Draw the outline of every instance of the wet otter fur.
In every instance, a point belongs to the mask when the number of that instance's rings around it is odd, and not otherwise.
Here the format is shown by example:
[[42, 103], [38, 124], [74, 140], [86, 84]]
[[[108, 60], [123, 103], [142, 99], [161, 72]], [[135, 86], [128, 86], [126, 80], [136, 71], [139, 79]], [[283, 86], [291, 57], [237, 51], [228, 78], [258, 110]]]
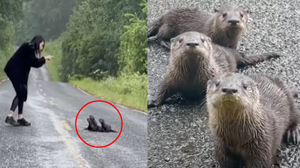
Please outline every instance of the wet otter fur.
[[97, 132], [103, 132], [103, 129], [99, 126], [98, 125], [95, 119], [91, 114], [88, 119], [87, 117], [88, 124], [89, 124], [87, 128], [83, 129], [86, 130]]
[[116, 131], [111, 129], [111, 126], [105, 123], [104, 119], [99, 119], [99, 121], [101, 124], [104, 132], [118, 132]]
[[243, 67], [247, 65], [253, 65], [259, 62], [272, 58], [276, 58], [280, 56], [275, 53], [264, 53], [266, 54], [248, 56], [233, 49], [220, 46], [213, 43], [210, 38], [202, 33], [192, 31], [183, 33], [171, 39], [171, 49], [169, 63], [165, 76], [157, 93], [155, 100], [148, 100], [148, 108], [162, 105], [166, 99], [179, 92], [184, 97], [190, 99], [198, 99], [202, 100], [205, 96], [207, 81], [225, 72], [236, 72], [238, 67]]
[[300, 113], [296, 105], [294, 98], [293, 91], [283, 82], [279, 78], [256, 74], [247, 76], [239, 73], [225, 73], [208, 81], [207, 88], [207, 109], [209, 117], [208, 125], [214, 140], [215, 152], [217, 160], [222, 168], [238, 168], [244, 166], [247, 168], [269, 168], [275, 163], [278, 152], [281, 146], [282, 142], [286, 142], [295, 144], [299, 144], [299, 126], [298, 128]]
[[251, 12], [249, 10], [245, 10], [235, 4], [229, 3], [222, 5], [219, 9], [215, 9], [213, 13], [195, 8], [176, 8], [169, 11], [164, 14], [157, 19], [148, 26], [148, 33], [147, 37], [151, 40], [150, 36], [155, 38], [162, 46], [170, 50], [170, 39], [176, 36], [185, 32], [192, 31], [196, 31], [205, 34], [212, 39], [212, 42], [222, 46], [231, 48], [236, 49], [239, 41], [247, 29], [247, 25], [249, 21]]

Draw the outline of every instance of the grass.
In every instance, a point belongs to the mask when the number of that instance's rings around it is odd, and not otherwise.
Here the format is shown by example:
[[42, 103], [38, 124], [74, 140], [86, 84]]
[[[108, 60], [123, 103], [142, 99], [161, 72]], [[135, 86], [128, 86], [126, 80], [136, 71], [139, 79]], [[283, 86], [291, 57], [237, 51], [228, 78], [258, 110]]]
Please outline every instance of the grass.
[[4, 72], [2, 67], [1, 66], [2, 69], [0, 71], [0, 81], [4, 79], [5, 77], [6, 79], [6, 76]]
[[[105, 99], [105, 100], [117, 103], [135, 109], [145, 112], [147, 112], [147, 75], [139, 75], [137, 74], [129, 75], [124, 74], [116, 78], [111, 77], [100, 81], [96, 81], [90, 78], [84, 78], [80, 80], [78, 79], [72, 79], [68, 82], [92, 95]], [[52, 42], [46, 42], [46, 46], [45, 48], [44, 55], [50, 55], [54, 56], [51, 61], [47, 62], [48, 70], [49, 68], [50, 75], [53, 81], [60, 81], [59, 71], [61, 64], [60, 62], [62, 53], [61, 52], [61, 42], [59, 39]]]
[[0, 51], [0, 81], [1, 81], [6, 78], [6, 75], [4, 71], [4, 68], [9, 58], [11, 57], [15, 50], [14, 51], [14, 47], [13, 45], [9, 45], [9, 46], [5, 51], [1, 50]]
[[0, 73], [0, 82], [7, 77], [5, 76], [7, 75], [3, 75], [3, 73]]
[[54, 81], [60, 81], [59, 74], [59, 70], [61, 63], [60, 64], [62, 52], [61, 49], [61, 42], [59, 38], [58, 40], [57, 40], [53, 42], [46, 42], [45, 50], [44, 51], [43, 55], [51, 55], [54, 57], [51, 59], [52, 60], [47, 62], [47, 66], [49, 70], [51, 79]]
[[143, 111], [143, 112], [147, 112], [147, 75], [140, 75], [134, 74], [136, 75], [122, 75], [117, 78], [111, 77], [105, 80], [100, 81], [96, 81], [90, 78], [85, 78], [81, 80], [71, 80], [70, 83], [76, 86], [93, 95], [104, 98], [106, 100], [115, 102], [119, 104]]

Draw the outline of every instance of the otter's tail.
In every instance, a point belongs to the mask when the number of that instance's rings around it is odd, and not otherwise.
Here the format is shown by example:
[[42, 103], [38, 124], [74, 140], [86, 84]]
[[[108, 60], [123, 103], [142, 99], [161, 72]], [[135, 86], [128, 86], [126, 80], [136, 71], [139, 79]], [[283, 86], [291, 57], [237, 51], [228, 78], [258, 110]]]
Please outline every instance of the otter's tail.
[[162, 16], [160, 17], [156, 20], [149, 24], [148, 29], [147, 38], [154, 36], [158, 33], [159, 29], [162, 25], [163, 23], [162, 18], [163, 20]]
[[114, 130], [113, 130], [108, 131], [111, 132], [118, 132]]

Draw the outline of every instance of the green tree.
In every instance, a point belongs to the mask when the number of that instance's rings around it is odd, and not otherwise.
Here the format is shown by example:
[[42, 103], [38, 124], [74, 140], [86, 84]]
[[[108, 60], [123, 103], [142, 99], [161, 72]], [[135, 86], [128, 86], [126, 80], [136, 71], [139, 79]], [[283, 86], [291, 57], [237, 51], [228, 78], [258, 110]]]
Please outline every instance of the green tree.
[[62, 50], [62, 58], [61, 79], [66, 82], [70, 76], [88, 76], [96, 79], [100, 79], [108, 75], [117, 76], [118, 68], [118, 58], [120, 46], [120, 38], [124, 31], [123, 26], [129, 23], [129, 20], [123, 17], [125, 13], [136, 13], [138, 17], [144, 15], [140, 8], [139, 4], [140, 0], [125, 0], [121, 1], [117, 0], [79, 0], [78, 3], [79, 3], [71, 17], [66, 31], [63, 35]]
[[28, 2], [23, 4], [24, 18], [15, 24], [16, 35], [16, 40], [19, 44], [23, 42], [28, 39], [31, 39], [34, 35], [39, 34], [43, 35], [46, 40], [54, 40], [59, 37], [60, 34], [63, 33], [69, 20], [69, 18], [72, 13], [72, 11], [76, 4], [75, 0], [28, 0]]
[[22, 18], [22, 7], [23, 1], [21, 0], [13, 0], [15, 1], [9, 0], [1, 0], [0, 3], [0, 54], [0, 78], [3, 77], [3, 68], [7, 60], [11, 55], [14, 49], [13, 43], [14, 31], [13, 25], [13, 21], [17, 21], [18, 19]]
[[145, 15], [140, 19], [137, 15], [138, 14], [125, 14], [125, 17], [129, 19], [130, 23], [129, 25], [124, 26], [125, 31], [121, 37], [121, 44], [120, 49], [119, 62], [120, 70], [129, 73], [137, 72], [142, 73], [147, 73], [147, 39], [146, 35], [147, 29], [147, 22], [146, 18], [147, 10], [147, 1], [143, 0], [141, 4], [142, 10]]

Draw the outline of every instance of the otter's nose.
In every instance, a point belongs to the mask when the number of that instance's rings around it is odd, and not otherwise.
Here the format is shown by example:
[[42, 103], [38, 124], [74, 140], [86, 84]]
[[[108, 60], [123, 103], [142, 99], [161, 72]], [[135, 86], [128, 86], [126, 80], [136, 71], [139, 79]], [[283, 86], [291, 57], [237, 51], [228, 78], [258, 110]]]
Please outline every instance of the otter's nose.
[[235, 19], [231, 19], [227, 21], [232, 24], [236, 24], [239, 23], [239, 20]]
[[237, 93], [237, 89], [231, 88], [222, 88], [222, 92], [226, 93], [227, 94], [232, 94]]
[[199, 43], [194, 41], [192, 42], [187, 42], [187, 44], [186, 45], [190, 47], [194, 47], [199, 45]]

